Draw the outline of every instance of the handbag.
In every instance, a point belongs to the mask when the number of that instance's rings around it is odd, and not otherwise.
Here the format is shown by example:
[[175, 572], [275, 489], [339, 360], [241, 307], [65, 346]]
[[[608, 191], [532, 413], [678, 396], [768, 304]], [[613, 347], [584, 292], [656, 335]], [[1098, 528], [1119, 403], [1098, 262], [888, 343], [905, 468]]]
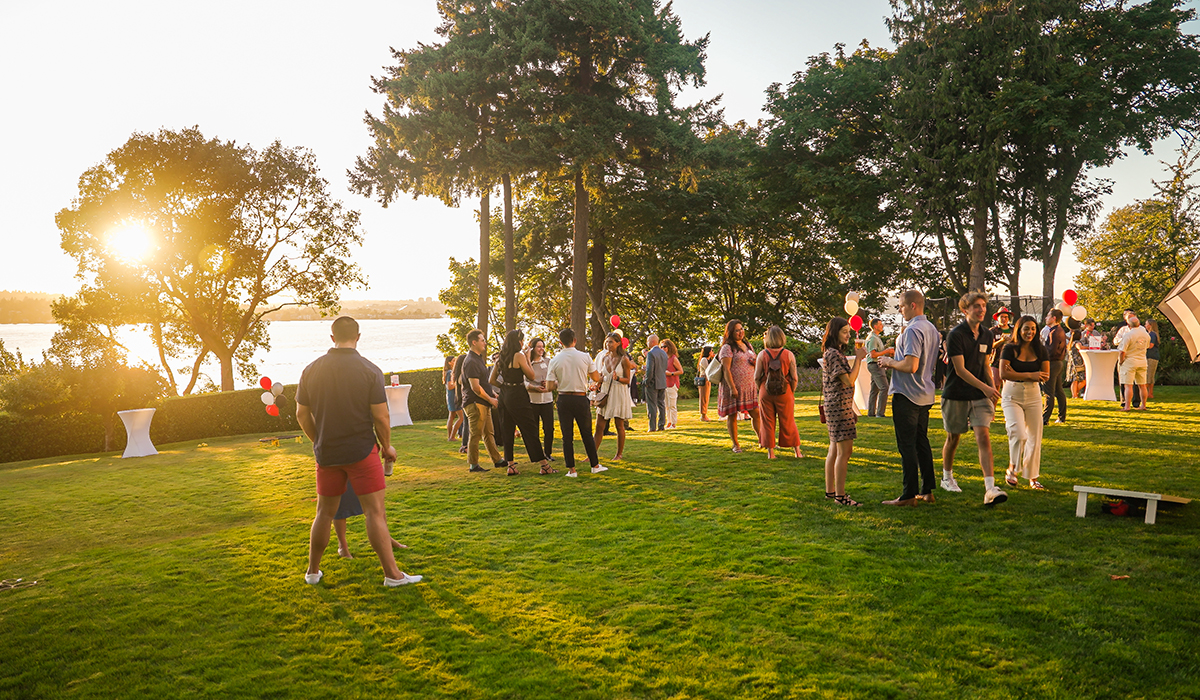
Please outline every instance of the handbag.
[[699, 374], [694, 377], [694, 385], [699, 388], [705, 386], [708, 381], [706, 374]]
[[591, 405], [596, 408], [603, 408], [607, 403], [609, 396], [613, 376], [610, 372], [606, 381], [602, 384], [601, 388], [589, 395], [591, 401]]
[[723, 380], [723, 364], [718, 358], [714, 357], [710, 362], [706, 370], [707, 379], [715, 384], [720, 384]]
[[827, 418], [824, 405], [823, 396], [819, 400], [818, 406], [820, 423], [827, 424]]

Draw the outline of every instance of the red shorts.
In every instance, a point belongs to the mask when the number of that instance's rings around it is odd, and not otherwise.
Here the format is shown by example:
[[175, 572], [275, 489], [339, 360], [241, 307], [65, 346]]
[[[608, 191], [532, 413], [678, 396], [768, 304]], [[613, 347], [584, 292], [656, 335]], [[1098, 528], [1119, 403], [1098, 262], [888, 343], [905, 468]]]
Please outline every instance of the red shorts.
[[386, 489], [386, 484], [382, 464], [379, 457], [378, 446], [375, 446], [367, 457], [353, 464], [324, 467], [317, 465], [316, 471], [317, 493], [322, 496], [340, 496], [345, 492], [347, 480], [352, 483], [356, 494], [363, 495]]

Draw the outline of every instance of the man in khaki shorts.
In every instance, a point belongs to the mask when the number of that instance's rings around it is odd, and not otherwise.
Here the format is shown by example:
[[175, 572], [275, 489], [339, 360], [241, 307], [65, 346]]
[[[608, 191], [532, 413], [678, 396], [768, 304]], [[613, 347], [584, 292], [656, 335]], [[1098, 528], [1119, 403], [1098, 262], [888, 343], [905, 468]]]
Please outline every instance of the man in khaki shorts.
[[1134, 384], [1139, 387], [1141, 403], [1139, 410], [1146, 409], [1148, 364], [1146, 354], [1151, 344], [1151, 336], [1141, 325], [1139, 318], [1135, 314], [1131, 313], [1126, 316], [1128, 330], [1123, 334], [1118, 346], [1120, 352], [1119, 376], [1123, 389], [1123, 411], [1130, 411], [1132, 401]]
[[959, 307], [966, 317], [965, 321], [950, 331], [946, 338], [947, 353], [951, 366], [946, 376], [941, 405], [945, 431], [947, 436], [943, 449], [943, 476], [941, 487], [947, 491], [962, 492], [953, 475], [953, 460], [962, 435], [972, 429], [976, 439], [985, 486], [984, 504], [989, 506], [1007, 501], [1007, 494], [995, 485], [993, 470], [993, 456], [990, 438], [990, 424], [994, 418], [995, 404], [998, 394], [994, 386], [989, 364], [989, 356], [993, 347], [993, 334], [981, 325], [986, 313], [987, 295], [981, 292], [970, 292], [959, 299]]

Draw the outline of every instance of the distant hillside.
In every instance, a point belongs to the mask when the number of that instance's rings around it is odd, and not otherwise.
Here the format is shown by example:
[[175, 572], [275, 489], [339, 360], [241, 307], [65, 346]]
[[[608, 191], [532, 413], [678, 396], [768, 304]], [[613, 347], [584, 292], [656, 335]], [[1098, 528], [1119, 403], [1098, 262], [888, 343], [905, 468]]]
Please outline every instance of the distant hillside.
[[54, 323], [51, 311], [51, 303], [62, 295], [56, 294], [1, 290], [0, 295], [0, 323], [6, 324], [25, 323]]
[[[352, 316], [357, 319], [417, 319], [442, 317], [446, 310], [445, 305], [430, 296], [413, 300], [366, 300], [342, 301], [340, 314]], [[288, 307], [280, 311], [267, 315], [269, 321], [316, 320], [324, 318], [317, 309], [310, 307]]]
[[[347, 301], [342, 303], [341, 313], [361, 319], [406, 319], [439, 318], [445, 314], [445, 306], [434, 298], [426, 297], [413, 300]], [[0, 324], [35, 323], [54, 323], [50, 304], [62, 295], [55, 294], [14, 291], [0, 291]], [[309, 307], [289, 307], [267, 316], [270, 321], [317, 320], [323, 318], [317, 309]]]

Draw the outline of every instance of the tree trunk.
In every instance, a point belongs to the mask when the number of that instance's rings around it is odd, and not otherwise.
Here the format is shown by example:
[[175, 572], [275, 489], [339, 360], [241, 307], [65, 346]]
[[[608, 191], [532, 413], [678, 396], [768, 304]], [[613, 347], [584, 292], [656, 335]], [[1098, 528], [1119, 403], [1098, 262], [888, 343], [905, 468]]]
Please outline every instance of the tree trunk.
[[971, 262], [968, 287], [969, 291], [985, 291], [988, 232], [988, 206], [983, 203], [976, 203], [973, 212], [973, 231], [971, 255]]
[[592, 301], [591, 328], [591, 350], [596, 351], [603, 347], [604, 339], [610, 331], [607, 330], [607, 320], [599, 316], [603, 311], [603, 299], [606, 289], [606, 265], [607, 243], [603, 226], [593, 234], [589, 255], [591, 270], [591, 290], [590, 297]]
[[516, 329], [516, 307], [514, 257], [514, 239], [512, 209], [512, 196], [510, 175], [506, 173], [502, 177], [504, 205], [504, 240], [505, 262], [505, 329], [506, 333]]
[[191, 376], [185, 389], [182, 395], [190, 395], [198, 380], [199, 370], [208, 352], [207, 347], [202, 347], [193, 364]]
[[485, 190], [481, 195], [480, 202], [480, 253], [478, 279], [478, 295], [477, 326], [486, 336], [490, 306], [490, 191]]
[[217, 356], [220, 363], [221, 381], [221, 392], [234, 390], [233, 352], [230, 350], [227, 355], [223, 355], [215, 350], [213, 354]]
[[152, 323], [151, 325], [153, 340], [158, 351], [159, 358], [167, 377], [169, 387], [173, 395], [178, 395], [178, 387], [173, 373], [169, 365], [165, 352], [161, 324], [157, 323]]
[[573, 264], [571, 306], [571, 328], [580, 336], [587, 332], [586, 313], [587, 282], [589, 207], [588, 194], [584, 187], [582, 171], [578, 171], [574, 177], [575, 200], [574, 232], [573, 241]]

